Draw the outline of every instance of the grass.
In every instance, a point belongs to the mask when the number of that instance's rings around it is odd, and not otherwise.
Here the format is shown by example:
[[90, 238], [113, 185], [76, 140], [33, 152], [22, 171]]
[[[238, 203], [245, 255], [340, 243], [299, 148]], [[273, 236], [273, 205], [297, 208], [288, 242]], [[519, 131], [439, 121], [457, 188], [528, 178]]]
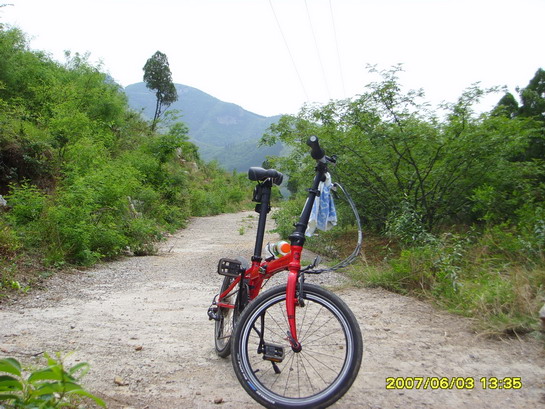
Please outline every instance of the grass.
[[23, 295], [35, 288], [39, 287], [42, 282], [53, 275], [60, 269], [52, 266], [50, 267], [45, 266], [39, 256], [26, 253], [23, 253], [13, 257], [0, 256], [0, 304], [5, 301], [15, 296]]
[[[378, 235], [365, 235], [362, 254], [347, 272], [357, 286], [377, 287], [427, 300], [453, 313], [474, 318], [475, 329], [482, 334], [497, 336], [517, 336], [530, 335], [544, 340], [544, 336], [538, 314], [545, 301], [545, 263], [541, 257], [536, 257], [520, 252], [515, 235], [484, 232], [464, 232], [439, 236], [433, 243], [414, 247], [406, 246]], [[319, 253], [328, 255], [334, 247], [336, 259], [344, 257], [354, 249], [356, 232], [350, 229], [323, 233], [309, 241], [309, 247]]]

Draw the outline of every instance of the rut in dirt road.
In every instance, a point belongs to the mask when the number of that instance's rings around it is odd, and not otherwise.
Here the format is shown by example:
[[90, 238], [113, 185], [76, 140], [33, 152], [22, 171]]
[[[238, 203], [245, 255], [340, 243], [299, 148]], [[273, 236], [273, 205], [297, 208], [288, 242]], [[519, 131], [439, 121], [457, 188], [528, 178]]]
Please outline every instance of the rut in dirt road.
[[[206, 312], [221, 283], [221, 278], [216, 272], [218, 258], [252, 254], [257, 215], [251, 212], [192, 219], [187, 229], [178, 232], [161, 245], [157, 256], [127, 258], [85, 271], [59, 275], [49, 280], [44, 291], [37, 291], [0, 310], [0, 357], [13, 356], [27, 364], [34, 363], [33, 355], [41, 352], [74, 351], [67, 364], [84, 361], [91, 363], [91, 370], [82, 382], [86, 388], [106, 401], [109, 408], [168, 409], [191, 408], [254, 408], [259, 407], [244, 391], [236, 379], [230, 361], [217, 357], [214, 351], [213, 323], [208, 320]], [[380, 290], [353, 288], [338, 274], [308, 278], [310, 282], [334, 287], [336, 292], [355, 313], [363, 333], [364, 343], [363, 363], [355, 384], [333, 408], [545, 408], [545, 358], [542, 345], [533, 341], [495, 341], [476, 336], [471, 330], [471, 321], [437, 310], [426, 303]], [[494, 379], [521, 378], [521, 389], [483, 389], [494, 384]], [[421, 377], [425, 381], [416, 389], [413, 383]], [[277, 239], [273, 234], [264, 241]]]

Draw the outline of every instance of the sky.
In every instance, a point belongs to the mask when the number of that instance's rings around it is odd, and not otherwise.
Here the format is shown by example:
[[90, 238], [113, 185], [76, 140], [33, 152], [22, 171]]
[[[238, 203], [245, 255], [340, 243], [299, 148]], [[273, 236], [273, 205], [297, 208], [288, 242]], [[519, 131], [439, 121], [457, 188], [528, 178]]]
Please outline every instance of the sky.
[[[143, 65], [158, 50], [167, 55], [174, 82], [197, 88], [224, 101], [234, 103], [260, 115], [295, 114], [306, 103], [326, 103], [331, 100], [354, 97], [365, 92], [365, 86], [378, 78], [367, 70], [371, 64], [382, 70], [402, 63], [404, 71], [400, 76], [400, 83], [407, 89], [422, 88], [431, 103], [454, 102], [466, 88], [477, 82], [484, 86], [505, 86], [514, 93], [516, 87], [525, 87], [539, 67], [545, 68], [544, 30], [542, 20], [545, 15], [545, 0], [205, 0], [0, 0], [0, 4], [11, 4], [0, 9], [0, 23], [21, 28], [29, 38], [31, 48], [49, 53], [54, 60], [65, 61], [64, 51], [89, 53], [91, 62], [98, 64], [122, 86], [143, 81]], [[500, 99], [499, 95], [489, 99], [490, 107]]]

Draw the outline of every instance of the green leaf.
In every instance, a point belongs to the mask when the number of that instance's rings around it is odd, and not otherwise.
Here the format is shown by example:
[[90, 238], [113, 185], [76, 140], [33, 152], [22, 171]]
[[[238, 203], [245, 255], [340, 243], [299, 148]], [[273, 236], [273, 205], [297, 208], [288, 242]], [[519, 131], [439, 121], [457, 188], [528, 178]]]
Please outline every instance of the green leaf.
[[86, 397], [91, 399], [100, 406], [102, 407], [106, 407], [106, 405], [104, 401], [96, 396], [82, 389], [78, 389], [80, 390], [74, 390], [67, 393], [72, 394], [73, 394]]
[[47, 395], [52, 395], [55, 393], [60, 393], [64, 392], [64, 389], [62, 383], [56, 382], [52, 383], [46, 383], [37, 388], [36, 390], [32, 391], [31, 395], [34, 397], [44, 396]]
[[23, 390], [23, 386], [21, 382], [15, 378], [7, 375], [3, 375], [5, 376], [0, 376], [0, 391], [12, 391], [17, 390], [21, 391]]
[[66, 382], [62, 384], [63, 390], [68, 393], [69, 392], [75, 391], [78, 390], [82, 390], [82, 387], [79, 385], [73, 382]]
[[68, 371], [70, 375], [74, 375], [77, 372], [81, 370], [82, 371], [80, 375], [79, 374], [79, 378], [83, 377], [89, 370], [90, 369], [90, 365], [88, 363], [82, 362], [84, 363], [80, 363], [70, 368]]
[[82, 390], [81, 386], [75, 383], [71, 382], [53, 382], [49, 383], [45, 383], [37, 388], [33, 393], [33, 396], [37, 396], [50, 395], [56, 393], [60, 394], [65, 393], [75, 393], [75, 391]]
[[6, 372], [14, 375], [21, 376], [21, 367], [20, 363], [16, 360], [12, 358], [7, 358], [5, 359], [1, 359], [0, 362], [0, 372]]
[[12, 400], [15, 401], [11, 403], [21, 403], [22, 402], [20, 398], [18, 396], [10, 394], [0, 394], [0, 402], [6, 403], [10, 403], [8, 400]]
[[34, 372], [29, 376], [28, 381], [32, 383], [42, 380], [50, 380], [61, 381], [63, 378], [62, 373], [60, 373], [50, 368], [46, 368], [48, 369], [39, 370]]
[[47, 360], [49, 366], [52, 366], [57, 365], [57, 361], [49, 354], [48, 353], [44, 353], [44, 356]]

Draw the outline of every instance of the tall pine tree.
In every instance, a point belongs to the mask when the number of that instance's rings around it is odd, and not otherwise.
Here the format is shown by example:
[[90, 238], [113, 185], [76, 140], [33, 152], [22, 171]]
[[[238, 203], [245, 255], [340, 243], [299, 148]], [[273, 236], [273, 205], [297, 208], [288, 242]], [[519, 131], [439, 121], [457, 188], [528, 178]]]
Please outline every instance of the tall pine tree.
[[156, 128], [157, 122], [160, 117], [169, 106], [178, 99], [177, 91], [172, 81], [172, 76], [167, 57], [164, 53], [157, 51], [153, 56], [149, 58], [143, 68], [144, 72], [144, 78], [147, 88], [156, 91], [156, 106], [151, 128], [153, 131]]

